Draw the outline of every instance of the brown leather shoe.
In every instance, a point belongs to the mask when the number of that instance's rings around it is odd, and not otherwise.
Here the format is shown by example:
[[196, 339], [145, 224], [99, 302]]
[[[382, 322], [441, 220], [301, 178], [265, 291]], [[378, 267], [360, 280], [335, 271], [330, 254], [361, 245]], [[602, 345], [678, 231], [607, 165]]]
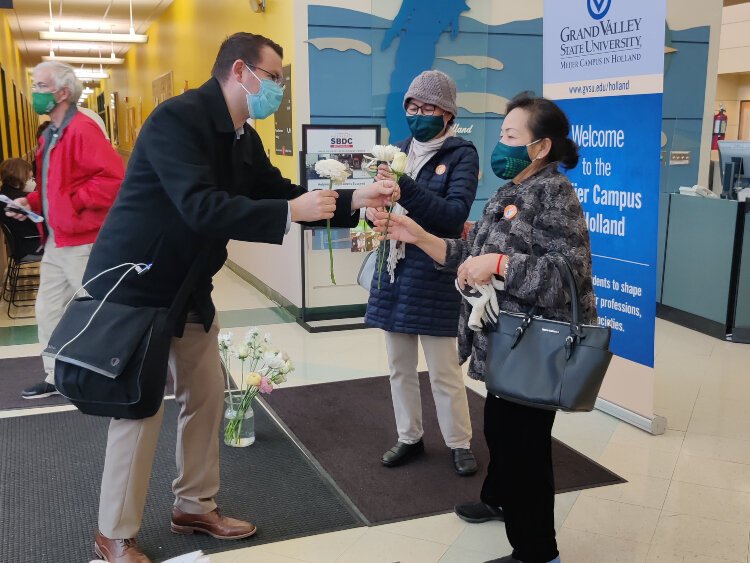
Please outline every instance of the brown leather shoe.
[[97, 530], [95, 541], [94, 550], [97, 556], [101, 559], [111, 563], [151, 563], [151, 561], [138, 547], [134, 539], [111, 539], [104, 536]]
[[221, 540], [230, 539], [240, 539], [250, 537], [256, 533], [256, 526], [251, 523], [227, 517], [221, 515], [218, 508], [206, 514], [192, 514], [186, 513], [174, 507], [172, 511], [171, 529], [173, 533], [184, 534], [191, 534], [195, 532], [204, 533]]

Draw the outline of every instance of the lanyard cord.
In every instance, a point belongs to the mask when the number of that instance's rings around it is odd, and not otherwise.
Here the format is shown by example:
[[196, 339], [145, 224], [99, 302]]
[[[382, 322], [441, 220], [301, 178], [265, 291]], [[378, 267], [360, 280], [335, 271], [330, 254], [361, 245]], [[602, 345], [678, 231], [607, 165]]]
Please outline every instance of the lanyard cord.
[[108, 269], [96, 275], [79, 288], [74, 294], [65, 306], [65, 310], [80, 291], [84, 289], [89, 284], [101, 276], [115, 270], [126, 266], [130, 266], [107, 293], [90, 318], [87, 323], [80, 332], [62, 346], [54, 356], [56, 360], [65, 348], [76, 340], [87, 330], [102, 307], [109, 297], [122, 282], [127, 275], [134, 270], [140, 275], [144, 274], [151, 268], [152, 264], [134, 263], [124, 263]]

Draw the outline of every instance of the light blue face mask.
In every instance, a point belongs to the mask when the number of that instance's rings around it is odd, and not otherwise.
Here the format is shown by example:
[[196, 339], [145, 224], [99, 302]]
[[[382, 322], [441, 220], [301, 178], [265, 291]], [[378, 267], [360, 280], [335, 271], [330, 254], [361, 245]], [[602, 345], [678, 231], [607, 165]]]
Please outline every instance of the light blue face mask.
[[240, 84], [247, 94], [247, 104], [249, 112], [249, 117], [255, 119], [264, 119], [276, 112], [279, 108], [281, 104], [284, 92], [284, 88], [272, 80], [268, 79], [260, 79], [247, 64], [247, 68], [260, 83], [260, 88], [258, 92], [254, 94], [250, 93], [240, 81]]

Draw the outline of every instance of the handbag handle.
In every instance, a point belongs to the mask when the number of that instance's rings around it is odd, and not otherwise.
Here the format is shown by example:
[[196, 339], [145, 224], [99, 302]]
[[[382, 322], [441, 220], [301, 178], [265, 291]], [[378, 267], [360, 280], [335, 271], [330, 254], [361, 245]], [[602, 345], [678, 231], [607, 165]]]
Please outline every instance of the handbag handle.
[[[567, 283], [571, 299], [571, 313], [570, 334], [565, 340], [566, 362], [571, 357], [577, 342], [585, 337], [580, 327], [580, 309], [578, 297], [578, 289], [570, 262], [562, 253], [556, 252], [551, 252], [546, 255], [557, 259], [556, 264], [561, 271]], [[510, 349], [514, 349], [519, 343], [532, 322], [537, 309], [534, 305], [531, 310], [526, 314], [521, 325], [516, 328], [513, 341]]]
[[571, 327], [576, 335], [580, 337], [580, 308], [578, 294], [578, 289], [570, 262], [562, 253], [556, 252], [552, 252], [547, 255], [558, 258], [558, 267], [560, 267], [560, 260], [562, 263], [561, 272], [566, 279], [571, 299], [571, 313], [572, 318]]

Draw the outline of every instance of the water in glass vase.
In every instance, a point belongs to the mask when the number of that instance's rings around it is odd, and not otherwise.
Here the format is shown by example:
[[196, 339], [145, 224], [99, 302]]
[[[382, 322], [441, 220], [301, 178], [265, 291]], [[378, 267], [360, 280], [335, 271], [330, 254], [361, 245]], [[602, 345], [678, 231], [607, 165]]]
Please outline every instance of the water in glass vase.
[[252, 405], [248, 406], [247, 410], [241, 416], [238, 411], [241, 401], [241, 397], [227, 397], [225, 400], [226, 408], [224, 416], [224, 441], [226, 445], [233, 447], [244, 447], [252, 445], [255, 441], [254, 416]]

